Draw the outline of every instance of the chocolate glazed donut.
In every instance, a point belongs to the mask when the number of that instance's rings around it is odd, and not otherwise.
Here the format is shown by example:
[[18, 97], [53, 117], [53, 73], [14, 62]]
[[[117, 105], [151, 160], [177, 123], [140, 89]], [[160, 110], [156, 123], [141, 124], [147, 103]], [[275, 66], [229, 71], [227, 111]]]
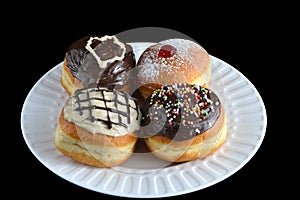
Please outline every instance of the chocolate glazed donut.
[[212, 91], [204, 87], [186, 84], [176, 84], [172, 85], [166, 85], [159, 89], [155, 90], [153, 94], [145, 102], [141, 108], [143, 115], [142, 126], [147, 126], [152, 120], [151, 126], [149, 126], [147, 131], [144, 132], [145, 136], [153, 134], [165, 136], [178, 141], [190, 139], [204, 132], [213, 126], [220, 114], [220, 103], [216, 94]]
[[141, 108], [142, 116], [140, 137], [143, 137], [147, 147], [154, 155], [163, 160], [173, 162], [183, 162], [203, 158], [217, 150], [224, 142], [227, 134], [226, 121], [226, 117], [224, 109], [217, 95], [210, 89], [196, 85], [188, 84], [177, 84], [172, 84], [164, 85], [160, 88], [155, 90], [145, 101]]
[[73, 77], [80, 81], [84, 87], [93, 87], [97, 86], [100, 87], [115, 88], [116, 86], [121, 87], [132, 82], [131, 70], [136, 66], [135, 56], [132, 48], [129, 44], [123, 43], [117, 40], [116, 36], [105, 36], [101, 38], [92, 36], [86, 36], [79, 40], [78, 40], [71, 45], [68, 50], [65, 57], [66, 61], [66, 65], [69, 69]]

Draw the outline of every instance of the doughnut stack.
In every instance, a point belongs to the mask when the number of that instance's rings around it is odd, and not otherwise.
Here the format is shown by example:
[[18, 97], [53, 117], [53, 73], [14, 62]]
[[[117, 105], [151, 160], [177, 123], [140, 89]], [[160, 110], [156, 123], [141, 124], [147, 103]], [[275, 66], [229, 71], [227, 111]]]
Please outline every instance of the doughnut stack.
[[129, 159], [134, 152], [137, 139], [137, 132], [140, 128], [141, 114], [136, 100], [127, 92], [133, 82], [131, 72], [136, 66], [135, 56], [131, 45], [121, 42], [116, 36], [106, 36], [101, 37], [95, 36], [88, 36], [74, 42], [67, 51], [64, 59], [61, 76], [61, 83], [69, 97], [61, 111], [55, 135], [55, 144], [58, 150], [65, 155], [80, 163], [103, 168], [119, 165]]
[[122, 164], [131, 157], [135, 150], [137, 139], [142, 140], [151, 153], [159, 159], [171, 162], [185, 162], [206, 157], [220, 148], [226, 139], [226, 117], [224, 108], [217, 94], [209, 88], [211, 76], [211, 61], [209, 55], [202, 46], [190, 40], [177, 38], [165, 40], [154, 44], [146, 48], [137, 60], [131, 45], [121, 41], [115, 36], [87, 36], [74, 42], [66, 52], [61, 73], [61, 83], [69, 97], [61, 110], [55, 135], [55, 145], [61, 153], [80, 163], [103, 168], [116, 166]]

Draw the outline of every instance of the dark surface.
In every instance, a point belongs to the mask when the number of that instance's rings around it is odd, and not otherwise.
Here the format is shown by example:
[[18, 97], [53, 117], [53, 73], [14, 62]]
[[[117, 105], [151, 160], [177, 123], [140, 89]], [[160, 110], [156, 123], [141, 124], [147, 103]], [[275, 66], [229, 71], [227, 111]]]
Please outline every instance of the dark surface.
[[[263, 143], [253, 158], [237, 172], [223, 181], [202, 190], [171, 198], [178, 199], [185, 198], [189, 199], [195, 195], [200, 198], [213, 199], [222, 195], [223, 198], [238, 199], [245, 197], [255, 199], [261, 195], [282, 191], [280, 186], [282, 173], [274, 172], [280, 169], [282, 159], [278, 161], [278, 155], [283, 154], [277, 147], [276, 140], [274, 116], [276, 111], [272, 107], [272, 88], [274, 84], [273, 79], [274, 74], [269, 74], [271, 67], [267, 67], [270, 63], [268, 54], [272, 48], [269, 35], [273, 28], [269, 18], [265, 18], [262, 10], [255, 10], [256, 15], [263, 15], [257, 19], [250, 17], [241, 11], [233, 13], [231, 18], [227, 12], [212, 12], [219, 15], [212, 20], [209, 15], [207, 19], [201, 15], [201, 22], [197, 22], [198, 15], [195, 9], [185, 20], [179, 21], [161, 19], [151, 20], [140, 23], [127, 19], [120, 22], [106, 19], [100, 21], [98, 25], [89, 26], [89, 24], [85, 24], [86, 19], [79, 22], [73, 20], [65, 13], [58, 16], [51, 12], [48, 16], [40, 17], [41, 12], [25, 18], [21, 17], [21, 21], [16, 21], [15, 29], [10, 30], [14, 38], [15, 48], [22, 51], [21, 55], [13, 60], [14, 64], [9, 66], [16, 75], [18, 90], [13, 92], [16, 97], [17, 102], [13, 109], [15, 120], [13, 125], [14, 131], [8, 131], [14, 136], [13, 140], [8, 141], [14, 150], [10, 158], [9, 169], [3, 172], [8, 178], [8, 188], [14, 188], [15, 192], [9, 194], [13, 196], [21, 194], [25, 199], [38, 197], [58, 198], [62, 195], [70, 199], [81, 197], [85, 199], [122, 199], [114, 196], [98, 193], [73, 184], [61, 178], [49, 170], [36, 159], [25, 143], [20, 126], [20, 118], [22, 106], [27, 94], [37, 81], [48, 71], [63, 60], [65, 53], [73, 41], [90, 34], [109, 35], [115, 34], [129, 29], [141, 27], [162, 27], [172, 29], [188, 35], [199, 43], [212, 55], [217, 57], [233, 66], [247, 77], [254, 85], [262, 97], [266, 107], [268, 119], [267, 130]], [[194, 17], [192, 25], [188, 25], [187, 20]], [[22, 24], [26, 26], [26, 30], [19, 28]], [[20, 188], [25, 192], [19, 193]], [[57, 9], [58, 13], [63, 11]], [[2, 164], [6, 161], [2, 160]], [[55, 15], [55, 18], [50, 18]]]

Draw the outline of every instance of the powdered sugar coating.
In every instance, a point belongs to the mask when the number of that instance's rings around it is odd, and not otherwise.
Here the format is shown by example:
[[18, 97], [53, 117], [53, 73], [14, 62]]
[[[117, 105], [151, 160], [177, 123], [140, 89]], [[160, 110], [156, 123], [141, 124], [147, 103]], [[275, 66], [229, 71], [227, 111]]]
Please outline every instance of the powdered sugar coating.
[[161, 40], [160, 44], [165, 45], [167, 44], [173, 46], [177, 49], [178, 54], [185, 60], [191, 63], [195, 62], [194, 61], [194, 56], [189, 53], [194, 51], [190, 51], [192, 50], [190, 49], [197, 50], [201, 49], [204, 50], [204, 48], [198, 44], [190, 40], [184, 39], [170, 39], [162, 41]]
[[[180, 82], [182, 83], [189, 82], [188, 77], [192, 79], [200, 74], [206, 70], [207, 65], [206, 63], [210, 63], [207, 60], [209, 56], [203, 47], [196, 43], [190, 40], [184, 39], [170, 39], [162, 41], [147, 48], [143, 53], [140, 58], [138, 62], [139, 76], [141, 84], [154, 83], [160, 84], [164, 83], [173, 82]], [[166, 45], [170, 45], [176, 48], [176, 53], [169, 57], [159, 57], [159, 50]], [[201, 52], [207, 55], [206, 58], [200, 55]], [[201, 66], [203, 62], [205, 65]]]

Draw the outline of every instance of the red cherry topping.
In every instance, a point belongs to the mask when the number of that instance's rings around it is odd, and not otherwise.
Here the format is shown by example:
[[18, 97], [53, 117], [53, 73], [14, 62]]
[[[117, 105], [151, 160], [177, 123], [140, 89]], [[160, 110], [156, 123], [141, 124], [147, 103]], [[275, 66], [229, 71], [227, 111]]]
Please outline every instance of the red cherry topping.
[[158, 53], [158, 57], [167, 58], [173, 56], [176, 52], [177, 51], [176, 48], [170, 45], [165, 45], [161, 47]]

